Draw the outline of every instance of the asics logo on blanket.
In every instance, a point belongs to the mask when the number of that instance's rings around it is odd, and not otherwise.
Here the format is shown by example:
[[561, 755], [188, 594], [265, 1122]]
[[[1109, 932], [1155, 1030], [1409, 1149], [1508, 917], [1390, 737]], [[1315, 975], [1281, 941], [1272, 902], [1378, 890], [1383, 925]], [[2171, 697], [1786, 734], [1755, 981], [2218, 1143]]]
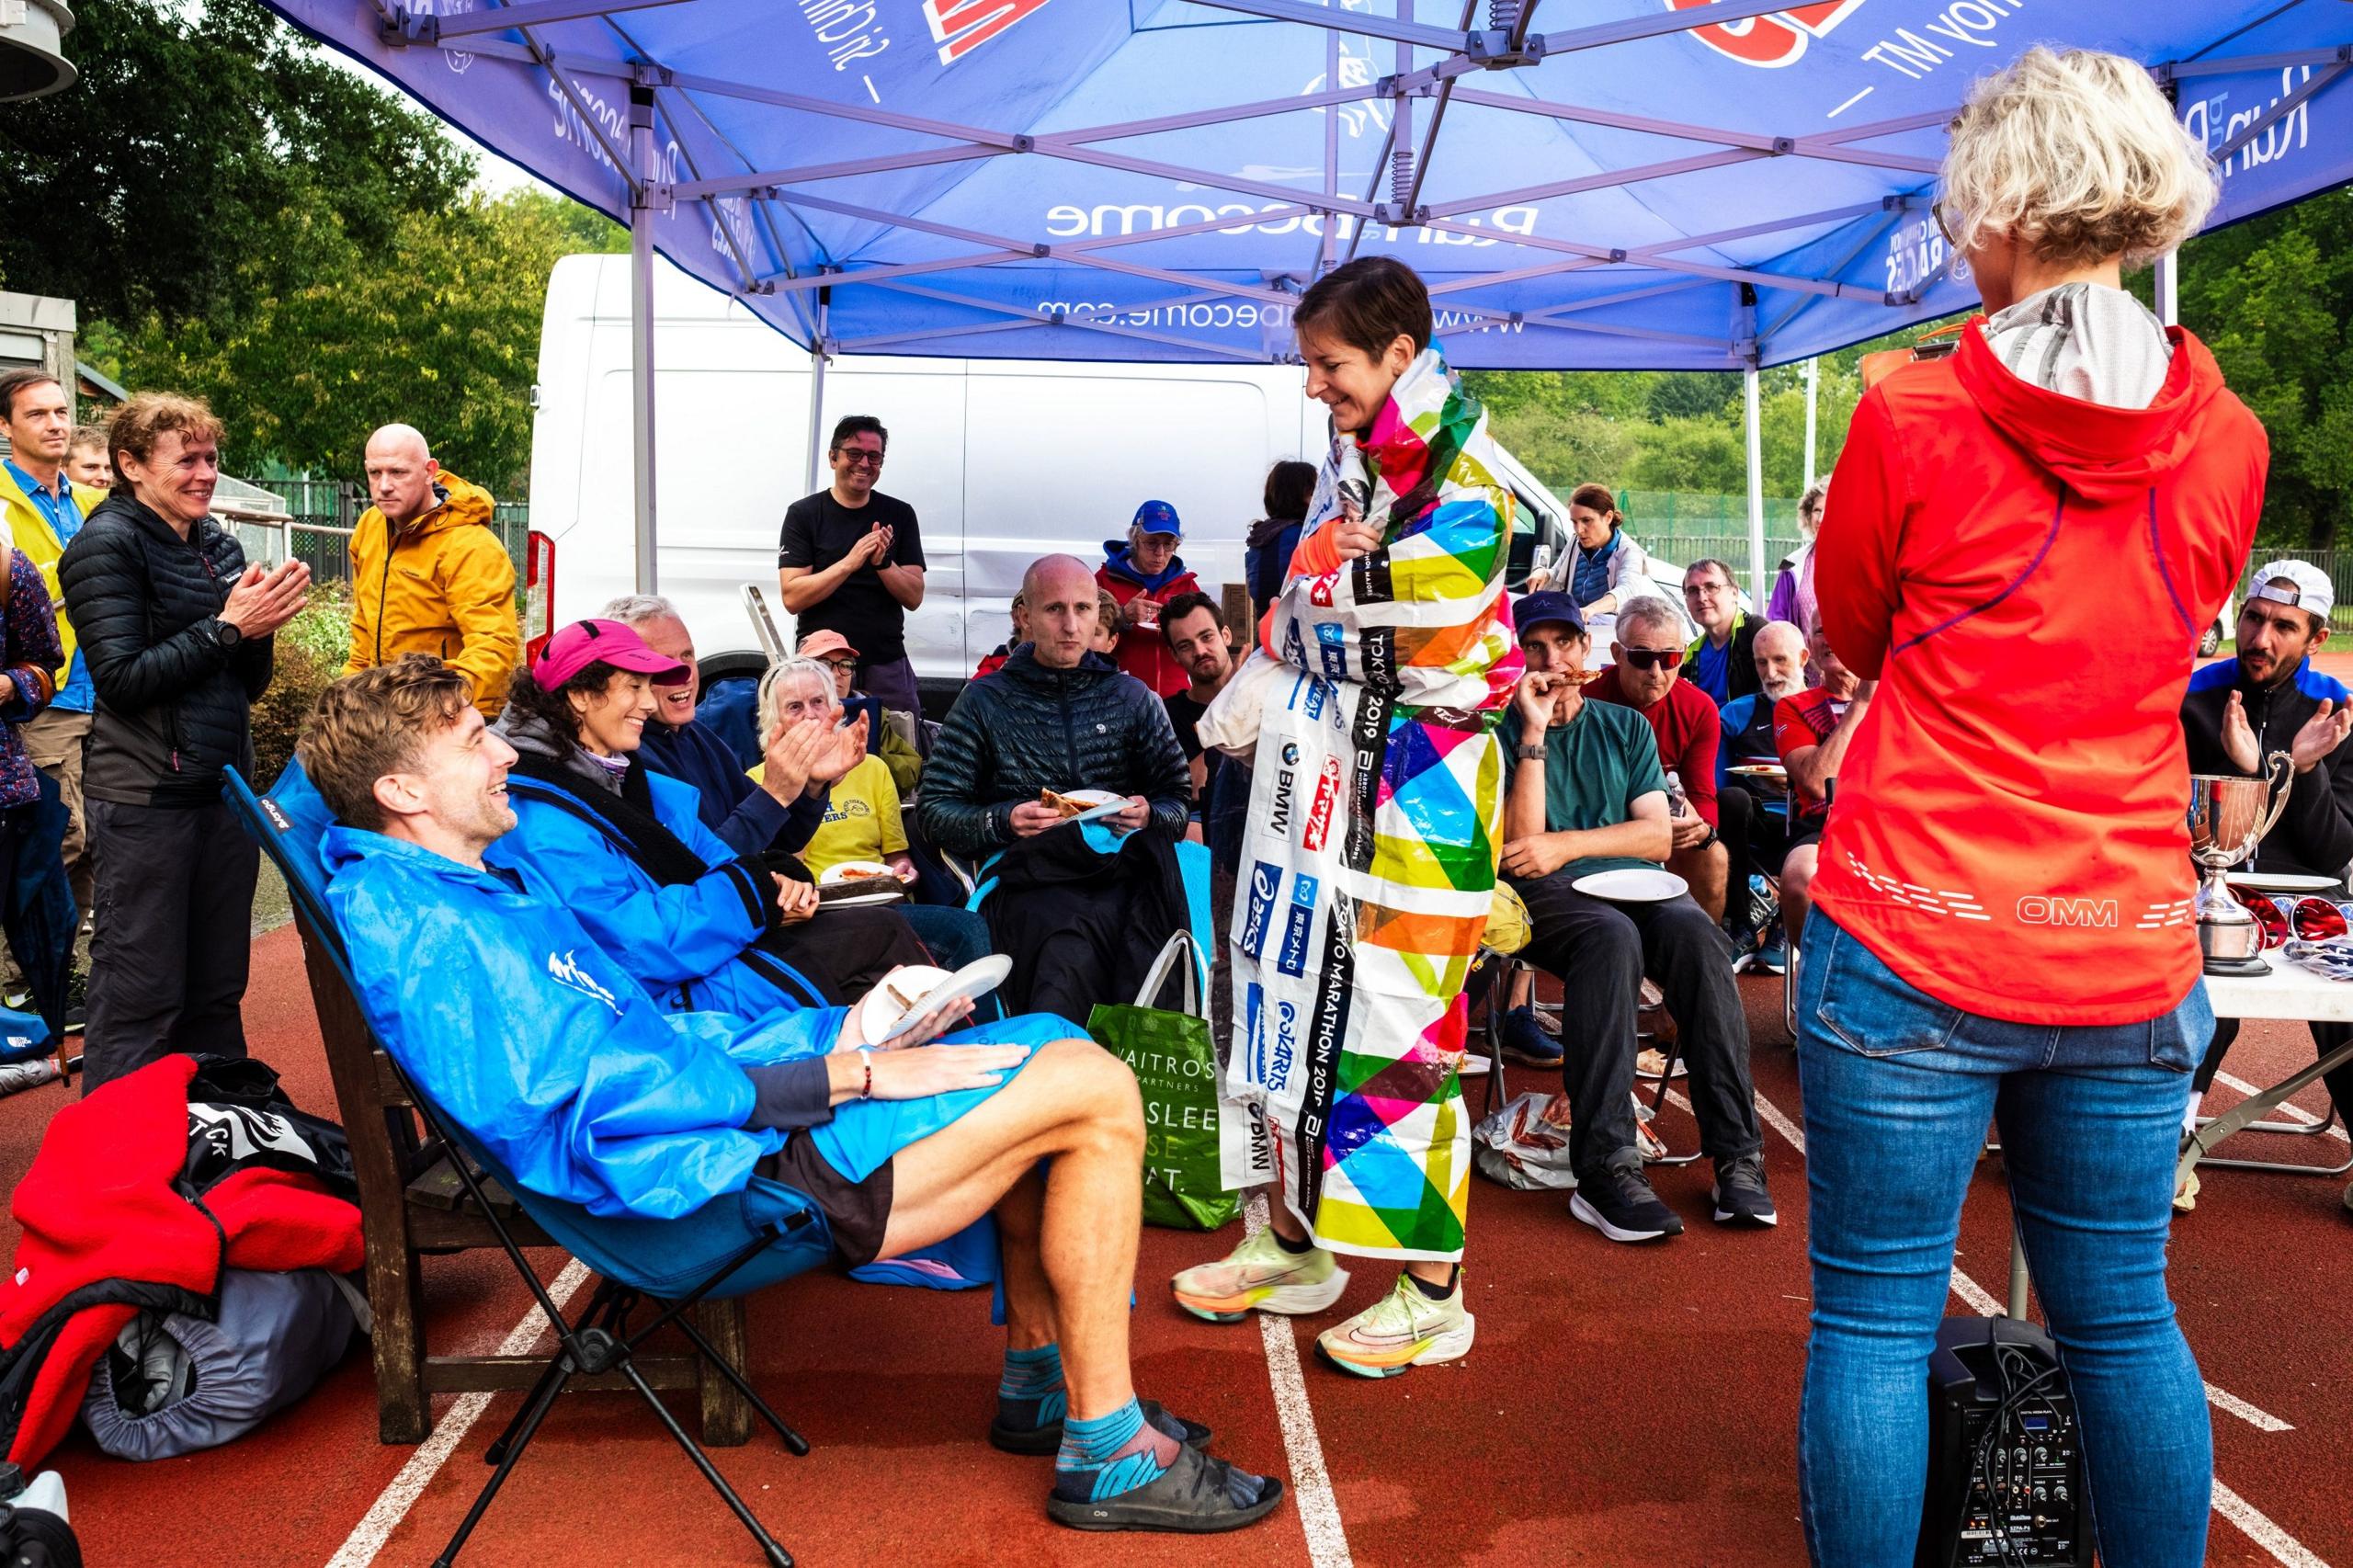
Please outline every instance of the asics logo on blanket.
[[559, 984], [597, 1000], [619, 1016], [620, 1012], [613, 994], [576, 963], [576, 949], [572, 949], [560, 959], [551, 952], [547, 960], [547, 972]]
[[1266, 862], [1256, 862], [1254, 867], [1245, 926], [1241, 937], [1242, 944], [1254, 959], [1263, 959], [1269, 914], [1280, 884], [1281, 873], [1278, 868]]

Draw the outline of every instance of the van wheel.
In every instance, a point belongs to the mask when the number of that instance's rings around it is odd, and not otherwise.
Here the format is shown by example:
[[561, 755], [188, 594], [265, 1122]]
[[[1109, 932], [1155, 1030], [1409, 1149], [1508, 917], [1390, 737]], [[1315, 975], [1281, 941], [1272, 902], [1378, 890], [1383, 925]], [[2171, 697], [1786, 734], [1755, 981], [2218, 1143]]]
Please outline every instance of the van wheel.
[[756, 683], [769, 665], [764, 654], [753, 652], [734, 651], [707, 656], [699, 661], [699, 679], [706, 691], [718, 682], [733, 678], [749, 678]]

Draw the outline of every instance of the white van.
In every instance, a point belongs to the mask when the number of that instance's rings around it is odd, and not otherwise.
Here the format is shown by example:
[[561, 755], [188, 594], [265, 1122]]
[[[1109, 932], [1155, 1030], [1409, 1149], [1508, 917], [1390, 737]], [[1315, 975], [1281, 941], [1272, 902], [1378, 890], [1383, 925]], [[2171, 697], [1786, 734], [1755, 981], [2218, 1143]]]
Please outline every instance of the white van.
[[[1009, 602], [1029, 562], [1054, 551], [1096, 562], [1146, 498], [1168, 501], [1184, 519], [1183, 559], [1209, 591], [1243, 581], [1244, 542], [1273, 461], [1322, 456], [1325, 412], [1304, 397], [1302, 369], [1285, 365], [1166, 365], [842, 356], [827, 369], [822, 424], [853, 414], [876, 415], [892, 433], [880, 488], [916, 509], [927, 566], [926, 601], [907, 620], [907, 644], [929, 705], [938, 712], [1010, 630]], [[758, 667], [757, 640], [739, 597], [744, 584], [761, 585], [776, 615], [775, 561], [784, 510], [806, 492], [811, 358], [742, 307], [662, 263], [655, 281], [658, 587], [681, 608], [709, 676]], [[556, 265], [547, 294], [535, 404], [530, 496], [533, 528], [554, 539], [553, 614], [573, 619], [634, 588], [628, 256], [566, 256]], [[1501, 470], [1520, 501], [1510, 582], [1568, 549], [1567, 508], [1506, 452]]]

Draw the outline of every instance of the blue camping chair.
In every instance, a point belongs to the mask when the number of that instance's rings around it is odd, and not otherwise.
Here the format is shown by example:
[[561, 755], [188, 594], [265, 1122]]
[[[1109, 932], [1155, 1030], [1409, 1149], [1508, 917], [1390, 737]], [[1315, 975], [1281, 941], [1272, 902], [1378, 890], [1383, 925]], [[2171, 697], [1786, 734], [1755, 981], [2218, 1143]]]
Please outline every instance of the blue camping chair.
[[[325, 880], [315, 846], [328, 821], [323, 802], [294, 763], [268, 799], [257, 797], [233, 769], [228, 773], [223, 796], [284, 877], [305, 947], [324, 1029], [356, 1019], [373, 1048], [374, 1072], [422, 1121], [431, 1141], [414, 1151], [421, 1164], [438, 1160], [507, 1256], [554, 1331], [558, 1345], [516, 1414], [484, 1456], [494, 1471], [435, 1564], [452, 1564], [560, 1392], [577, 1377], [595, 1386], [634, 1388], [757, 1543], [767, 1563], [788, 1568], [792, 1562], [656, 1394], [656, 1386], [685, 1387], [672, 1358], [641, 1354], [650, 1336], [674, 1326], [692, 1342], [702, 1367], [715, 1373], [800, 1456], [810, 1445], [778, 1415], [708, 1335], [713, 1320], [696, 1321], [695, 1308], [733, 1300], [807, 1269], [831, 1255], [825, 1219], [805, 1194], [761, 1177], [684, 1217], [663, 1221], [594, 1216], [582, 1207], [529, 1193], [467, 1131], [442, 1114], [375, 1037], [359, 1011], [347, 952], [324, 901]], [[535, 1244], [562, 1246], [599, 1277], [585, 1307], [568, 1317], [541, 1284], [522, 1249]], [[378, 1296], [380, 1258], [370, 1245], [370, 1295]], [[649, 1320], [632, 1327], [631, 1317], [648, 1301], [658, 1306]], [[354, 1136], [355, 1161], [366, 1165], [361, 1145], [375, 1140]], [[371, 1233], [379, 1228], [363, 1192]]]

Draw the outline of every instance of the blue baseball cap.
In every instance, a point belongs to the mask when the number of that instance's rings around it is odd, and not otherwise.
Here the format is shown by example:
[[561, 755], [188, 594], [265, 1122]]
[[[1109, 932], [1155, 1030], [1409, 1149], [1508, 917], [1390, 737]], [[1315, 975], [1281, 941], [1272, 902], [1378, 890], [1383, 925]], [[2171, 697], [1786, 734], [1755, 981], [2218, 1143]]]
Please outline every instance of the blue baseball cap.
[[1138, 508], [1131, 524], [1148, 533], [1169, 535], [1181, 538], [1181, 525], [1176, 509], [1168, 503], [1159, 500], [1147, 500]]
[[1549, 622], [1563, 625], [1580, 636], [1587, 636], [1587, 629], [1581, 611], [1569, 595], [1553, 591], [1540, 591], [1530, 594], [1517, 601], [1514, 607], [1514, 619], [1517, 631], [1522, 637], [1537, 625]]

